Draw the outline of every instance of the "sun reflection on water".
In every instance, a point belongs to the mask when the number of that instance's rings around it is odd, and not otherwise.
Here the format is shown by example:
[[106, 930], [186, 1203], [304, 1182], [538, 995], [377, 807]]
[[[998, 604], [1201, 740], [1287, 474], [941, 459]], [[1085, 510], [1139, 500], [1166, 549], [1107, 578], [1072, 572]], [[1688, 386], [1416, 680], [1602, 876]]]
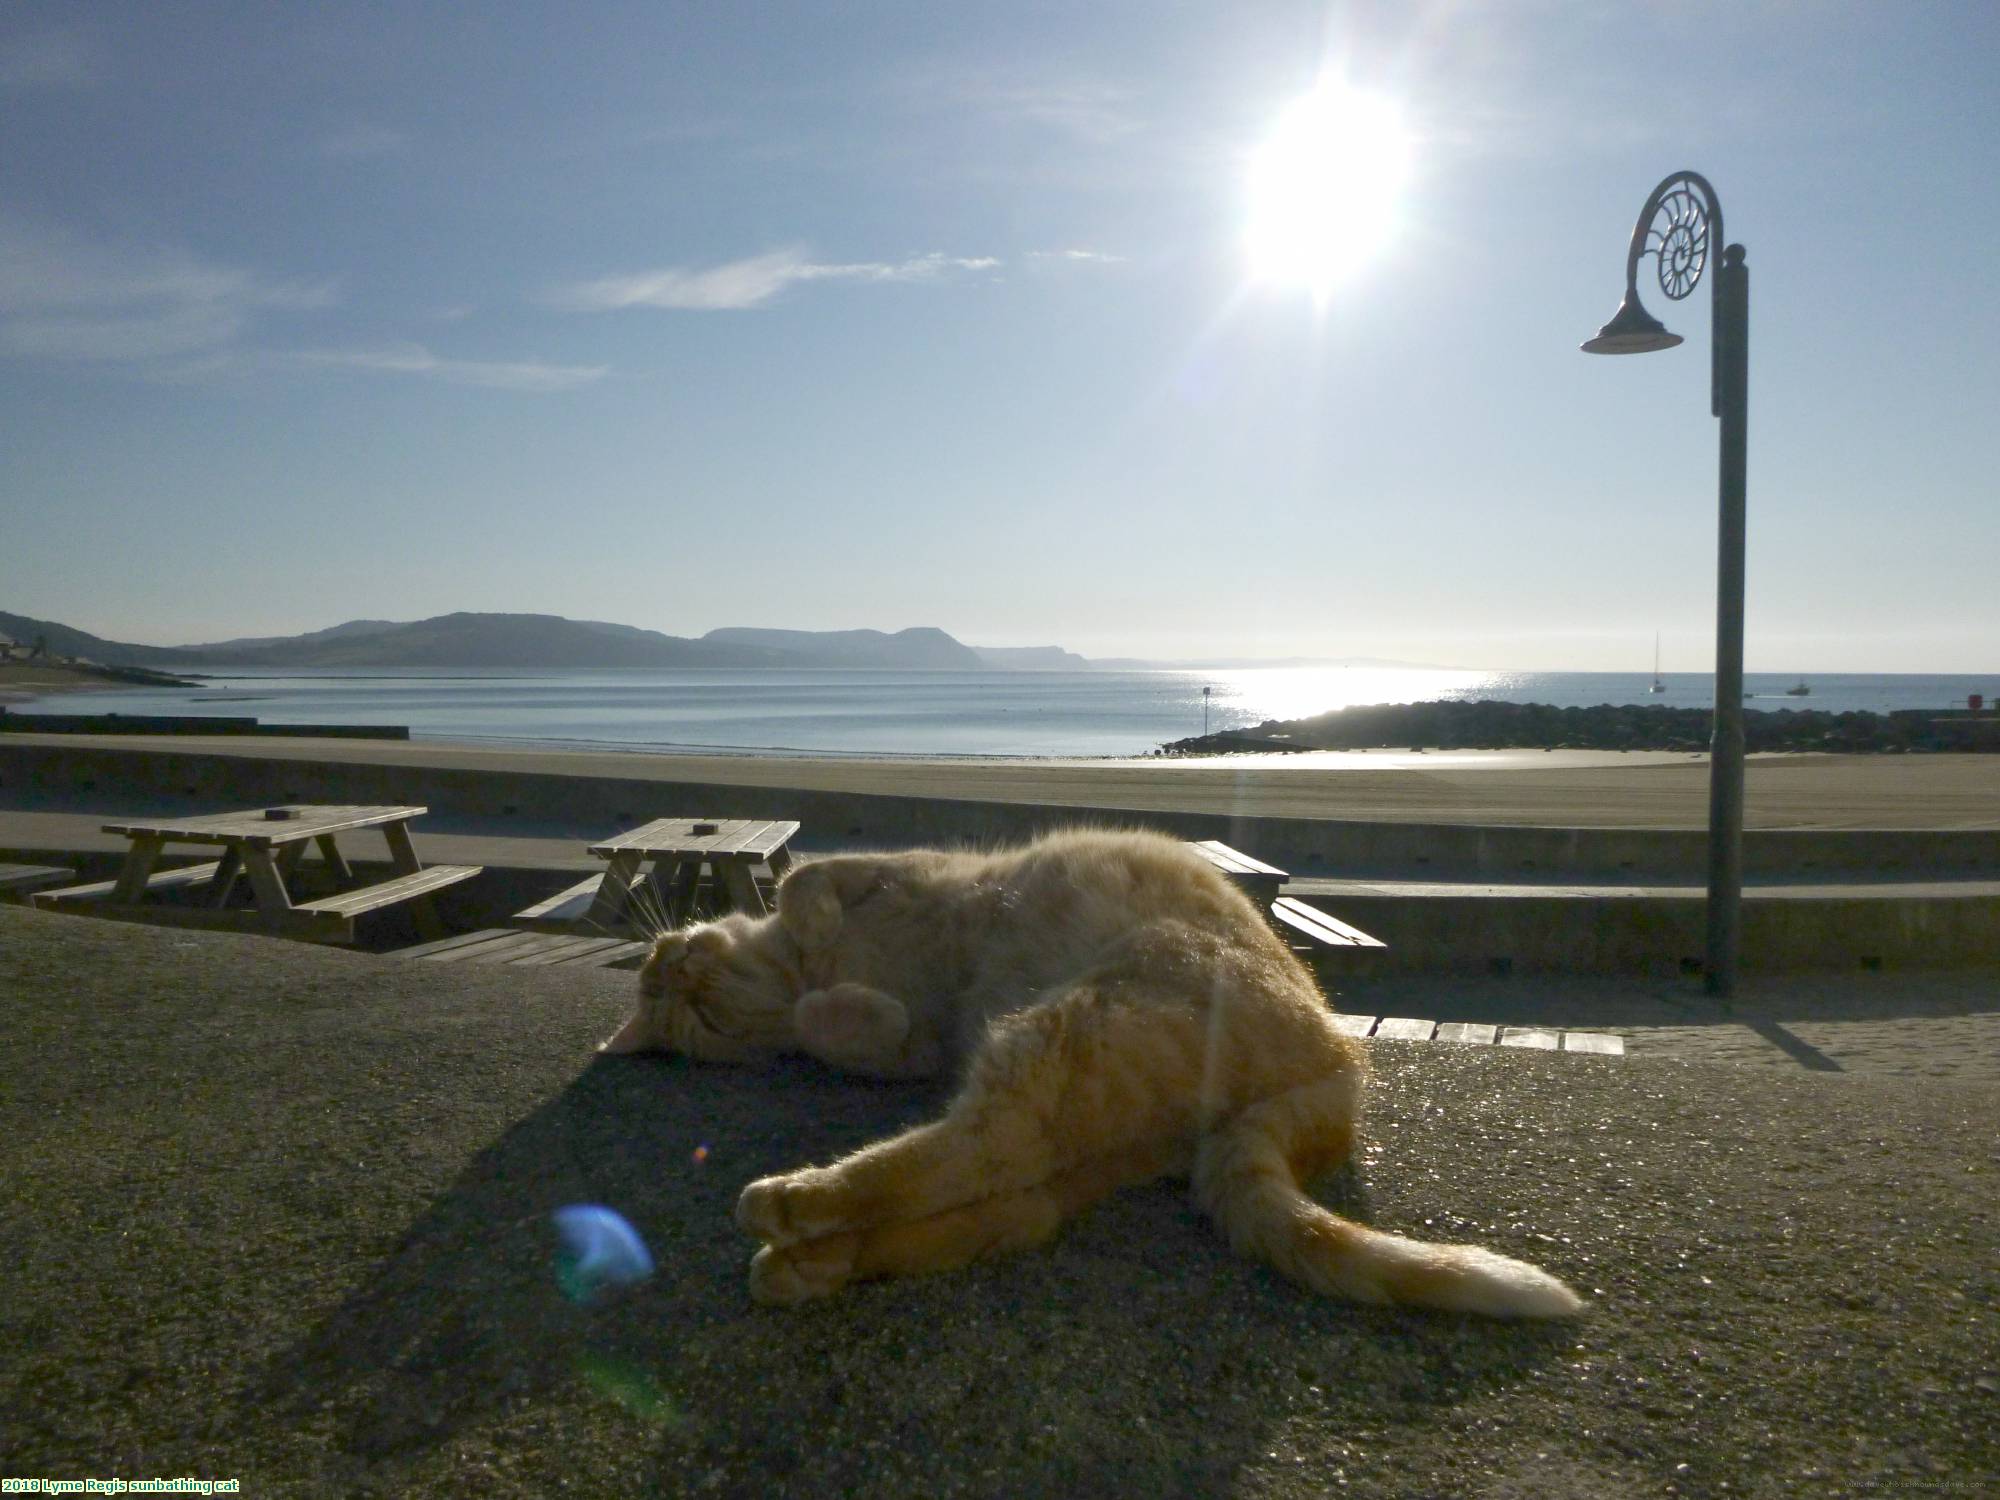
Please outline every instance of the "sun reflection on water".
[[1238, 728], [1271, 720], [1296, 720], [1351, 706], [1477, 698], [1503, 694], [1514, 673], [1427, 668], [1321, 667], [1231, 669], [1190, 675], [1190, 700], [1195, 713], [1200, 713], [1203, 687], [1210, 689], [1210, 729]]

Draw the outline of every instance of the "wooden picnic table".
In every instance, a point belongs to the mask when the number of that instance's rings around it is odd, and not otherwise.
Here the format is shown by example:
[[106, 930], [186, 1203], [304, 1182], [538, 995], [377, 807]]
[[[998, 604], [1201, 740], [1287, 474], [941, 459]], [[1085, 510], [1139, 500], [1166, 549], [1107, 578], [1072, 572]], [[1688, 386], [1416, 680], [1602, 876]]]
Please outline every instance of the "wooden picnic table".
[[[324, 942], [353, 942], [355, 919], [364, 913], [409, 902], [421, 934], [430, 939], [445, 935], [429, 898], [434, 892], [480, 874], [481, 866], [423, 866], [414, 849], [407, 824], [428, 810], [423, 806], [291, 805], [188, 817], [127, 820], [102, 824], [103, 831], [123, 835], [132, 842], [115, 879], [36, 893], [35, 905], [59, 909], [86, 905], [97, 914], [169, 925], [243, 929]], [[337, 841], [338, 835], [364, 828], [380, 829], [397, 875], [388, 880], [360, 886]], [[311, 847], [338, 889], [333, 895], [295, 903], [289, 886]], [[155, 867], [169, 844], [193, 844], [222, 850], [215, 861], [160, 870]], [[147, 897], [199, 887], [196, 904], [168, 905]], [[247, 908], [230, 908], [232, 892], [246, 878], [255, 904]]]
[[[587, 847], [592, 855], [606, 860], [608, 869], [519, 913], [513, 918], [518, 925], [532, 929], [602, 933], [649, 930], [661, 920], [675, 927], [690, 917], [704, 870], [709, 874], [711, 900], [717, 909], [734, 909], [757, 917], [768, 913], [769, 905], [755, 875], [756, 866], [765, 865], [775, 881], [792, 865], [788, 844], [801, 825], [797, 822], [748, 819], [665, 817]], [[647, 881], [660, 911], [647, 912]]]

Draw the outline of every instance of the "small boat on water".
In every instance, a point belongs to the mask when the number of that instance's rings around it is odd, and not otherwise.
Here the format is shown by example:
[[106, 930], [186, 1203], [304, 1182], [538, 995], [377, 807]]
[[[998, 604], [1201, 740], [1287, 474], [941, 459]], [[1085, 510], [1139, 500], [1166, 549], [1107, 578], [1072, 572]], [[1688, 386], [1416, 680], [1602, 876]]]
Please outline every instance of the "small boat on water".
[[1786, 696], [1797, 697], [1802, 697], [1811, 695], [1811, 689], [1803, 679], [1794, 686], [1785, 690]]
[[1655, 653], [1655, 661], [1652, 680], [1648, 690], [1649, 694], [1662, 694], [1667, 690], [1660, 674], [1660, 638], [1656, 632]]

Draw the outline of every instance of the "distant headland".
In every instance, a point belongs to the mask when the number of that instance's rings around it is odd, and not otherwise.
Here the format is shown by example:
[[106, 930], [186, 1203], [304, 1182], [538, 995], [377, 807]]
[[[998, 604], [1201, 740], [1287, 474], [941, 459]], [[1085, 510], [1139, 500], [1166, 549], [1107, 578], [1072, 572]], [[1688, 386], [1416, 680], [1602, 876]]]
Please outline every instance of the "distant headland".
[[939, 629], [814, 631], [724, 627], [691, 639], [609, 622], [572, 620], [549, 614], [457, 612], [411, 622], [359, 619], [296, 636], [239, 638], [179, 646], [154, 646], [108, 640], [68, 625], [0, 611], [0, 634], [22, 643], [39, 641], [53, 654], [86, 663], [167, 670], [194, 667], [254, 669], [450, 667], [568, 669], [613, 668], [849, 669], [979, 671], [1108, 671], [1171, 667], [1223, 669], [1244, 666], [1411, 666], [1368, 659], [1253, 662], [1184, 662], [1088, 659], [1058, 646], [971, 647]]

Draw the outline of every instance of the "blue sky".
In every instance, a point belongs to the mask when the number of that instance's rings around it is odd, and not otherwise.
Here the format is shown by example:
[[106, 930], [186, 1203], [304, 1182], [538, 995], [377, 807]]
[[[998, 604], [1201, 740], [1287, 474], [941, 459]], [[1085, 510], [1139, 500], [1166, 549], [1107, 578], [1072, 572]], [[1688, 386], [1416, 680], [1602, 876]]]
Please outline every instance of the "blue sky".
[[[1711, 179], [1752, 271], [1747, 662], [1752, 671], [2000, 670], [2000, 527], [1991, 460], [2000, 384], [1993, 247], [2000, 242], [2000, 6], [1973, 3], [1010, 4], [80, 5], [12, 2], [0, 28], [0, 607], [139, 642], [175, 643], [467, 609], [542, 611], [690, 634], [740, 624], [816, 629], [937, 625], [976, 645], [1058, 644], [1096, 656], [1365, 655], [1522, 670], [1647, 667], [1658, 632], [1669, 672], [1712, 664], [1716, 435], [1707, 400], [1708, 291], [1647, 304], [1689, 342], [1643, 359], [1590, 359], [1576, 349], [1616, 307], [1632, 220], [1660, 177], [1690, 167]], [[1289, 105], [1331, 79], [1395, 107], [1410, 139], [1392, 239], [1329, 288], [1260, 281], [1244, 248], [1251, 160]]]

